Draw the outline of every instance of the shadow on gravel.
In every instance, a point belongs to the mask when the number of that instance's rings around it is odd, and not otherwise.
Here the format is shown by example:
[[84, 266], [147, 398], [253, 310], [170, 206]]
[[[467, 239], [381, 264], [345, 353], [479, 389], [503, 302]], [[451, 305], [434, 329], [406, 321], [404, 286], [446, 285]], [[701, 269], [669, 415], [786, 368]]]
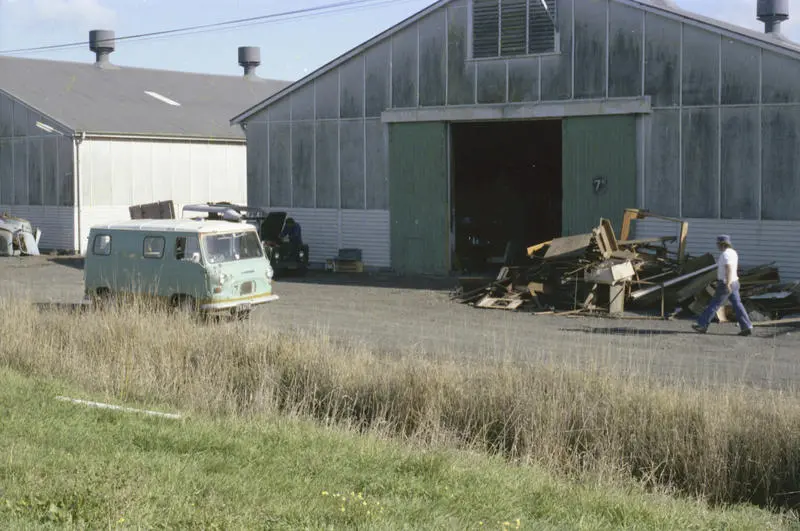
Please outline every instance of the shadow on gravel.
[[56, 264], [66, 266], [75, 269], [82, 270], [84, 267], [84, 257], [55, 257], [53, 258], [49, 258], [49, 261]]
[[282, 283], [291, 284], [307, 284], [345, 286], [373, 287], [380, 288], [418, 290], [439, 291], [451, 291], [459, 285], [457, 279], [452, 277], [402, 276], [386, 273], [336, 273], [318, 270], [309, 270], [304, 277], [290, 272], [281, 274], [275, 281], [276, 286]]
[[635, 336], [670, 335], [698, 335], [696, 332], [690, 331], [662, 330], [654, 329], [634, 328], [626, 327], [597, 327], [593, 328], [562, 328], [561, 331], [572, 332], [580, 332], [592, 334], [616, 335]]

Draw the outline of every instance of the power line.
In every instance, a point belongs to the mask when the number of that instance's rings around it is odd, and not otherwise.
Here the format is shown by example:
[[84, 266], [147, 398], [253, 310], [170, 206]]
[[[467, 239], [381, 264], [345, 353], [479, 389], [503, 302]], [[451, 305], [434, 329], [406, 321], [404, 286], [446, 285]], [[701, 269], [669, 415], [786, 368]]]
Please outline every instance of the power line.
[[[356, 5], [323, 13], [316, 12], [283, 17], [279, 20], [263, 20], [238, 24], [233, 26], [227, 27], [189, 31], [178, 34], [166, 35], [160, 35], [134, 40], [137, 42], [148, 40], [154, 40], [154, 41], [179, 37], [190, 36], [214, 31], [221, 32], [235, 30], [242, 28], [269, 23], [279, 23], [310, 18], [316, 16], [320, 16], [331, 13], [340, 13], [367, 9], [389, 5], [394, 5], [406, 3], [418, 2], [420, 0], [368, 0], [373, 2], [367, 5]], [[82, 43], [81, 46], [85, 46], [88, 43]]]
[[[201, 33], [218, 29], [229, 29], [266, 23], [279, 19], [285, 19], [289, 20], [311, 16], [324, 12], [329, 13], [357, 8], [373, 7], [391, 3], [395, 4], [411, 0], [343, 0], [338, 2], [324, 5], [240, 19], [152, 32], [116, 37], [114, 41], [143, 40], [170, 35], [183, 34], [188, 35]], [[6, 55], [68, 49], [88, 46], [89, 40], [70, 43], [0, 51], [0, 54]], [[225, 26], [232, 26], [232, 28], [225, 28]]]

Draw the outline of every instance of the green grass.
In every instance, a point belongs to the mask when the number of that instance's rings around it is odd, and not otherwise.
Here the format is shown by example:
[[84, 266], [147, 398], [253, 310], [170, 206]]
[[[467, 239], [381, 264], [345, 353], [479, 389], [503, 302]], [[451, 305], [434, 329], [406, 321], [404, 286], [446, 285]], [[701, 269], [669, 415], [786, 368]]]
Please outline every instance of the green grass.
[[105, 401], [102, 396], [90, 396], [69, 385], [33, 379], [8, 369], [0, 369], [0, 523], [7, 529], [50, 528], [247, 529], [514, 529], [518, 521], [522, 529], [788, 529], [790, 522], [774, 514], [750, 507], [710, 508], [702, 502], [645, 492], [633, 483], [611, 487], [604, 481], [576, 483], [560, 480], [534, 466], [514, 466], [498, 457], [411, 445], [285, 419], [223, 419], [192, 415], [176, 420], [92, 408], [54, 400], [57, 395]]

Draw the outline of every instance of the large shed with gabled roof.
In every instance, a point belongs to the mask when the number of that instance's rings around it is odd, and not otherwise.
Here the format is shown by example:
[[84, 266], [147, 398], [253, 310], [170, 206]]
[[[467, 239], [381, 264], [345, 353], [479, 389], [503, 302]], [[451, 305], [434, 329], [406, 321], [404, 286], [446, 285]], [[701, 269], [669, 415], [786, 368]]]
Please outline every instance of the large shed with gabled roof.
[[96, 62], [79, 63], [0, 56], [0, 210], [25, 219], [42, 229], [40, 249], [84, 253], [91, 225], [129, 219], [129, 206], [171, 199], [179, 209], [182, 204], [209, 201], [243, 202], [246, 197], [246, 139], [241, 128], [229, 124], [230, 116], [288, 86], [289, 82], [258, 78], [251, 72], [258, 50], [242, 46], [246, 76], [223, 76], [117, 66], [108, 59], [113, 47], [113, 32], [93, 30], [91, 48], [97, 55]]
[[[669, 0], [441, 0], [231, 119], [245, 127], [248, 141], [248, 202], [287, 210], [300, 221], [317, 262], [333, 256], [342, 247], [361, 247], [367, 266], [390, 267], [398, 272], [446, 274], [481, 256], [501, 256], [508, 240], [532, 244], [555, 237], [587, 232], [604, 216], [619, 230], [624, 208], [635, 207], [689, 220], [688, 250], [694, 254], [713, 251], [716, 233], [730, 233], [745, 265], [776, 261], [784, 277], [800, 279], [800, 101], [800, 48], [780, 33], [780, 22], [788, 17], [786, 1], [758, 2], [765, 32], [753, 31], [682, 10]], [[638, 238], [670, 235], [676, 228], [654, 221], [640, 221], [635, 233]]]

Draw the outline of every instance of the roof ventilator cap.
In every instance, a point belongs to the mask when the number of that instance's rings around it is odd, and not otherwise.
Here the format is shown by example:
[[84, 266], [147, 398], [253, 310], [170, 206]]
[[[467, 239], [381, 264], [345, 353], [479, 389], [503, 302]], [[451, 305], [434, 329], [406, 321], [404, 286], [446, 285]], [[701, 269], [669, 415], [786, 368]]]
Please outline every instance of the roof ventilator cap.
[[789, 0], [758, 0], [757, 5], [757, 19], [765, 24], [765, 33], [777, 36], [781, 36], [780, 24], [789, 19]]
[[110, 54], [115, 50], [115, 35], [114, 31], [108, 30], [90, 30], [89, 47], [96, 55], [96, 59], [95, 66], [102, 68], [118, 68], [111, 64], [109, 58]]
[[260, 80], [260, 78], [256, 75], [255, 70], [261, 63], [260, 54], [260, 48], [252, 46], [242, 46], [238, 48], [238, 61], [244, 70], [244, 78], [254, 80]]

